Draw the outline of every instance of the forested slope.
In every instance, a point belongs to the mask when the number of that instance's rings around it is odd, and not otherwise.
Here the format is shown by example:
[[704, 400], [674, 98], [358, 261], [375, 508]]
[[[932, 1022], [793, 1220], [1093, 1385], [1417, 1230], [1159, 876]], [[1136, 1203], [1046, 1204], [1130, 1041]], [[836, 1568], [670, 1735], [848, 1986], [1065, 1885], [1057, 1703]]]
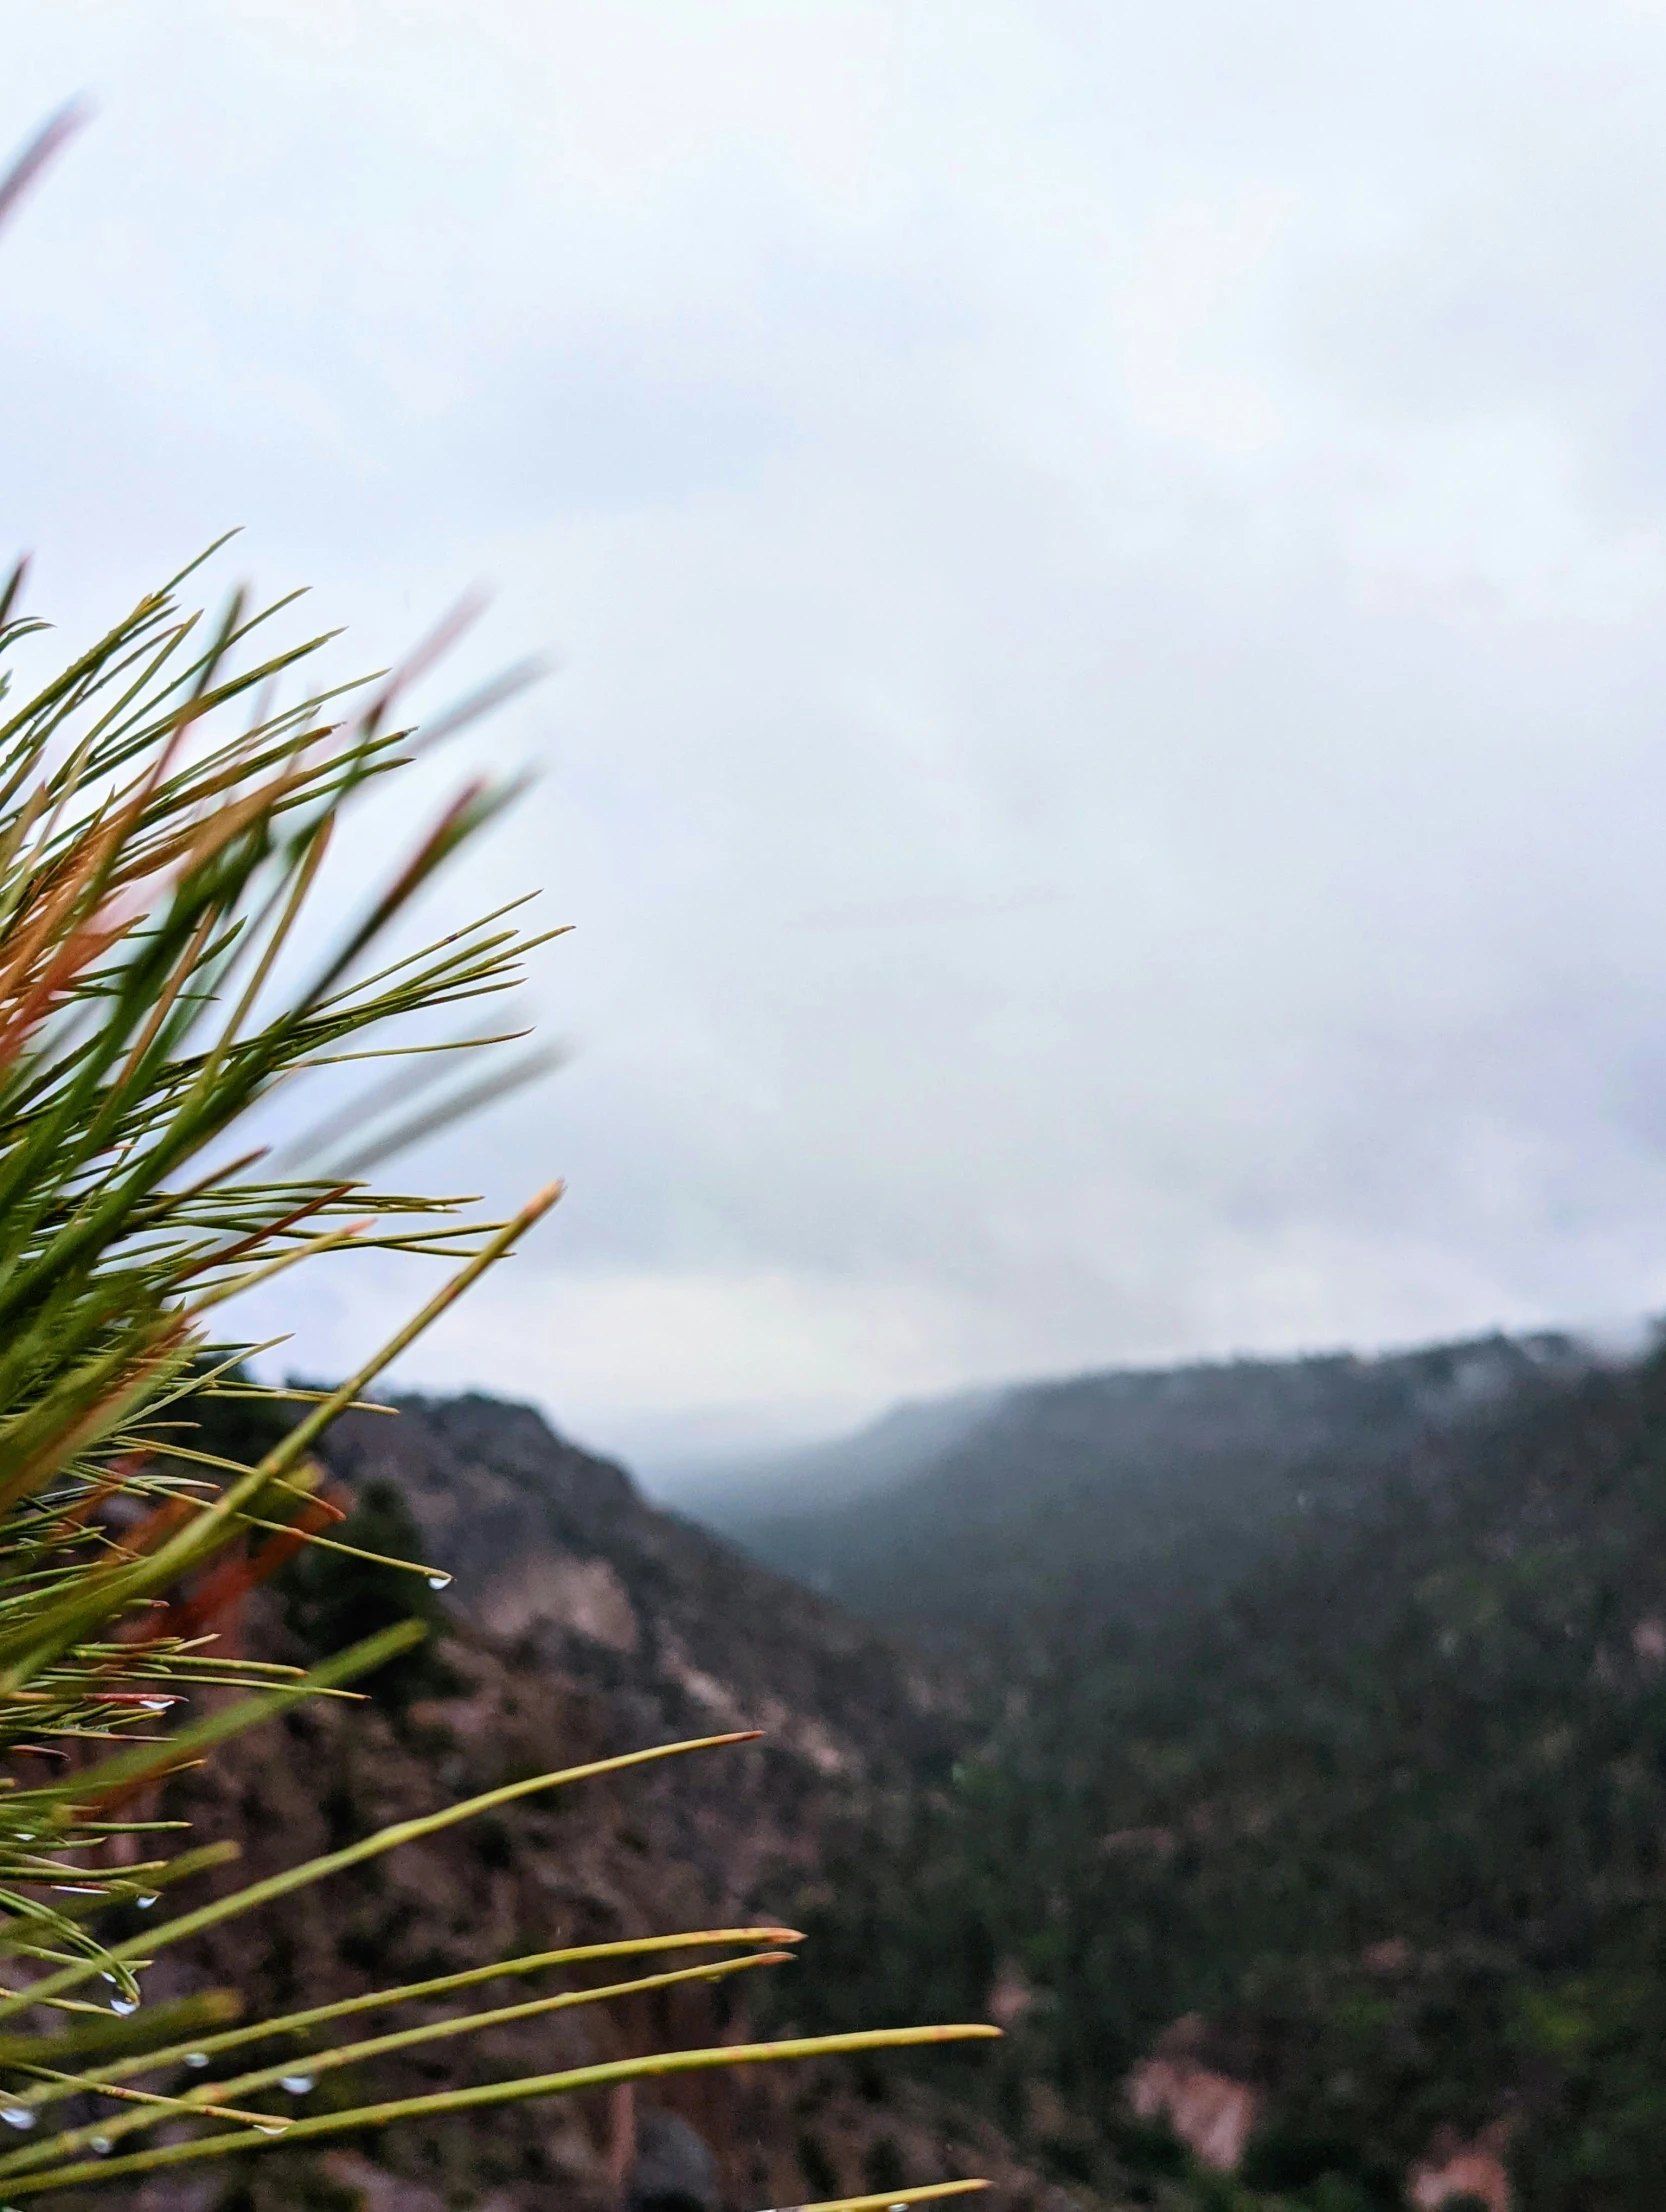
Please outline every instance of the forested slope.
[[[817, 2017], [892, 2016], [996, 1993], [1016, 2025], [996, 2083], [1010, 2125], [1055, 2130], [1056, 2167], [1090, 2177], [1112, 2156], [1146, 2162], [1151, 2190], [1187, 2190], [1171, 2140], [1127, 2114], [1129, 2072], [1164, 2049], [1180, 2072], [1242, 2084], [1255, 2122], [1238, 2174], [1253, 2190], [1324, 2208], [1399, 2204], [1415, 2163], [1485, 2146], [1513, 2171], [1518, 2204], [1546, 2212], [1658, 2205], [1666, 2152], [1666, 1493], [1666, 1358], [1630, 1371], [1526, 1374], [1492, 1412], [1423, 1436], [1362, 1493], [1317, 1510], [1215, 1604], [1149, 1627], [1059, 1611], [991, 1745], [845, 1865], [819, 1916], [820, 1951], [837, 1962], [839, 2002]], [[1095, 2125], [1049, 2119], [1039, 2080]]]
[[1171, 1607], [1222, 1593], [1249, 1566], [1298, 1534], [1304, 1519], [1357, 1511], [1391, 1470], [1404, 1468], [1425, 1442], [1462, 1427], [1538, 1376], [1581, 1371], [1589, 1356], [1566, 1337], [1525, 1338], [1492, 1337], [1373, 1359], [1344, 1355], [1091, 1374], [955, 1401], [890, 1417], [842, 1445], [781, 1462], [769, 1487], [755, 1471], [746, 1489], [705, 1507], [712, 1524], [767, 1563], [828, 1593], [861, 1617], [893, 1629], [976, 1645], [998, 1636], [1005, 1652], [1034, 1625], [1065, 1616], [1153, 1624]]

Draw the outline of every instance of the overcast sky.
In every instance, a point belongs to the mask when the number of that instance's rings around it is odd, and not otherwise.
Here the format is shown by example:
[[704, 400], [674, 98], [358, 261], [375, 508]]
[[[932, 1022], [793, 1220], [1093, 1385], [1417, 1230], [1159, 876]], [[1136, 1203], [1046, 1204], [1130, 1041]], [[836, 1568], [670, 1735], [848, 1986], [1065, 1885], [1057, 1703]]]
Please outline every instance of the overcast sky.
[[[573, 933], [538, 963], [536, 1001], [576, 1056], [562, 1075], [413, 1156], [401, 1178], [509, 1198], [560, 1172], [571, 1192], [528, 1250], [406, 1363], [405, 1379], [532, 1395], [582, 1436], [657, 1459], [839, 1426], [898, 1395], [1084, 1366], [1633, 1317], [1666, 1301], [1666, 7], [1651, 3], [981, 0], [404, 3], [7, 4], [0, 123], [14, 143], [72, 93], [98, 109], [3, 245], [4, 539], [37, 551], [36, 605], [78, 636], [231, 522], [246, 526], [226, 574], [305, 583], [369, 664], [388, 658], [468, 584], [497, 595], [456, 676], [542, 648], [557, 673], [472, 746], [541, 769], [536, 794], [445, 895], [449, 911], [533, 882]], [[339, 1373], [420, 1286], [377, 1272], [328, 1280], [262, 1321], [295, 1330], [294, 1364]]]

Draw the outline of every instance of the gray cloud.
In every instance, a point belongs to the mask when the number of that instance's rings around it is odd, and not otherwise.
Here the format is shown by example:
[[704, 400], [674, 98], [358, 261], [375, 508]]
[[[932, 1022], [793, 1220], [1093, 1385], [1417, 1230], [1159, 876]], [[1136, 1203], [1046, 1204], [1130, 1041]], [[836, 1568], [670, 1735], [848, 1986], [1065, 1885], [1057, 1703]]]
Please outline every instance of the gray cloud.
[[[578, 7], [70, 5], [11, 27], [10, 132], [85, 85], [104, 114], [8, 240], [4, 324], [10, 536], [42, 548], [41, 594], [86, 623], [232, 519], [261, 577], [310, 580], [378, 660], [477, 576], [500, 593], [456, 680], [547, 645], [561, 674], [477, 746], [544, 765], [538, 793], [458, 896], [536, 880], [578, 932], [540, 962], [539, 998], [579, 1056], [557, 1081], [429, 1148], [421, 1172], [505, 1197], [560, 1169], [573, 1192], [538, 1244], [412, 1362], [413, 1375], [531, 1391], [595, 1434], [646, 1443], [842, 1418], [893, 1392], [1077, 1364], [1638, 1312], [1665, 1298], [1662, 989], [1666, 537], [1658, 410], [1666, 332], [1656, 241], [1666, 17], [1645, 6], [926, 6], [600, 11]], [[409, 1292], [374, 1267], [269, 1320], [314, 1368], [339, 1367]]]

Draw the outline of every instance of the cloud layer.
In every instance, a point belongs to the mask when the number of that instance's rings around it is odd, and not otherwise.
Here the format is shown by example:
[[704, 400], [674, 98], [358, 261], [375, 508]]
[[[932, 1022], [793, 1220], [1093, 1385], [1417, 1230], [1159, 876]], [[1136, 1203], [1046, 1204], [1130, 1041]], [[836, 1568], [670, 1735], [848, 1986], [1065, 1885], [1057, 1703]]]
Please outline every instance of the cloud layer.
[[[1666, 1300], [1666, 878], [1658, 859], [1666, 784], [1666, 304], [1659, 250], [1666, 11], [1642, 4], [1333, 6], [829, 5], [78, 5], [13, 23], [2, 121], [14, 139], [74, 90], [101, 113], [5, 243], [6, 534], [40, 550], [38, 600], [71, 627], [91, 623], [232, 520], [248, 526], [236, 559], [276, 586], [303, 579], [378, 661], [477, 577], [499, 595], [457, 675], [545, 646], [561, 668], [478, 745], [543, 765], [539, 790], [457, 897], [531, 880], [578, 930], [540, 964], [544, 1016], [579, 1049], [561, 1078], [429, 1148], [412, 1173], [506, 1198], [559, 1170], [573, 1191], [537, 1244], [412, 1361], [412, 1377], [522, 1390], [590, 1433], [660, 1453], [843, 1418], [893, 1394], [1040, 1369], [1637, 1313]], [[408, 1289], [376, 1269], [269, 1321], [313, 1370], [341, 1369]]]

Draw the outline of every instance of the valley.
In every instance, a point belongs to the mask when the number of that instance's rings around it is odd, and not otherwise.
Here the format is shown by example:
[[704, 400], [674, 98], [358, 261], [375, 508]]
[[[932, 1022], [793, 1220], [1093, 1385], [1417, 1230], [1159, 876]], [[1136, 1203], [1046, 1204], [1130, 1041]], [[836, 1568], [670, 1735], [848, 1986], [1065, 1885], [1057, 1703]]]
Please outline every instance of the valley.
[[[332, 1989], [597, 1934], [778, 1919], [808, 1932], [803, 1961], [773, 1977], [680, 1992], [654, 2021], [589, 2009], [561, 2034], [574, 2052], [986, 2016], [1007, 2032], [987, 2050], [707, 2079], [618, 2108], [537, 2105], [333, 2156], [304, 2180], [251, 2179], [246, 2203], [442, 2207], [614, 2206], [673, 2119], [709, 2157], [701, 2212], [989, 2171], [1013, 2212], [1145, 2206], [1339, 2211], [1472, 2201], [1529, 2212], [1650, 2205], [1666, 2117], [1651, 2058], [1666, 2024], [1666, 1363], [1602, 1364], [1565, 1338], [1485, 1340], [1372, 1361], [1269, 1362], [1038, 1385], [904, 1425], [924, 1447], [830, 1479], [823, 1506], [728, 1515], [722, 1535], [646, 1503], [624, 1471], [561, 1440], [531, 1408], [466, 1397], [344, 1417], [326, 1449], [364, 1548], [441, 1563], [456, 1579], [424, 1600], [439, 1635], [377, 1687], [371, 1705], [292, 1717], [282, 1744], [242, 1745], [184, 1792], [206, 1834], [238, 1834], [254, 1867], [511, 1774], [730, 1727], [762, 1727], [764, 1740], [596, 1785], [393, 1857], [340, 1921], [309, 1908], [180, 1965], [186, 1980]], [[309, 1657], [411, 1609], [413, 1578], [312, 1553], [251, 1602], [244, 1632], [275, 1655]], [[144, 2197], [144, 2212], [197, 2212], [179, 2186]]]

